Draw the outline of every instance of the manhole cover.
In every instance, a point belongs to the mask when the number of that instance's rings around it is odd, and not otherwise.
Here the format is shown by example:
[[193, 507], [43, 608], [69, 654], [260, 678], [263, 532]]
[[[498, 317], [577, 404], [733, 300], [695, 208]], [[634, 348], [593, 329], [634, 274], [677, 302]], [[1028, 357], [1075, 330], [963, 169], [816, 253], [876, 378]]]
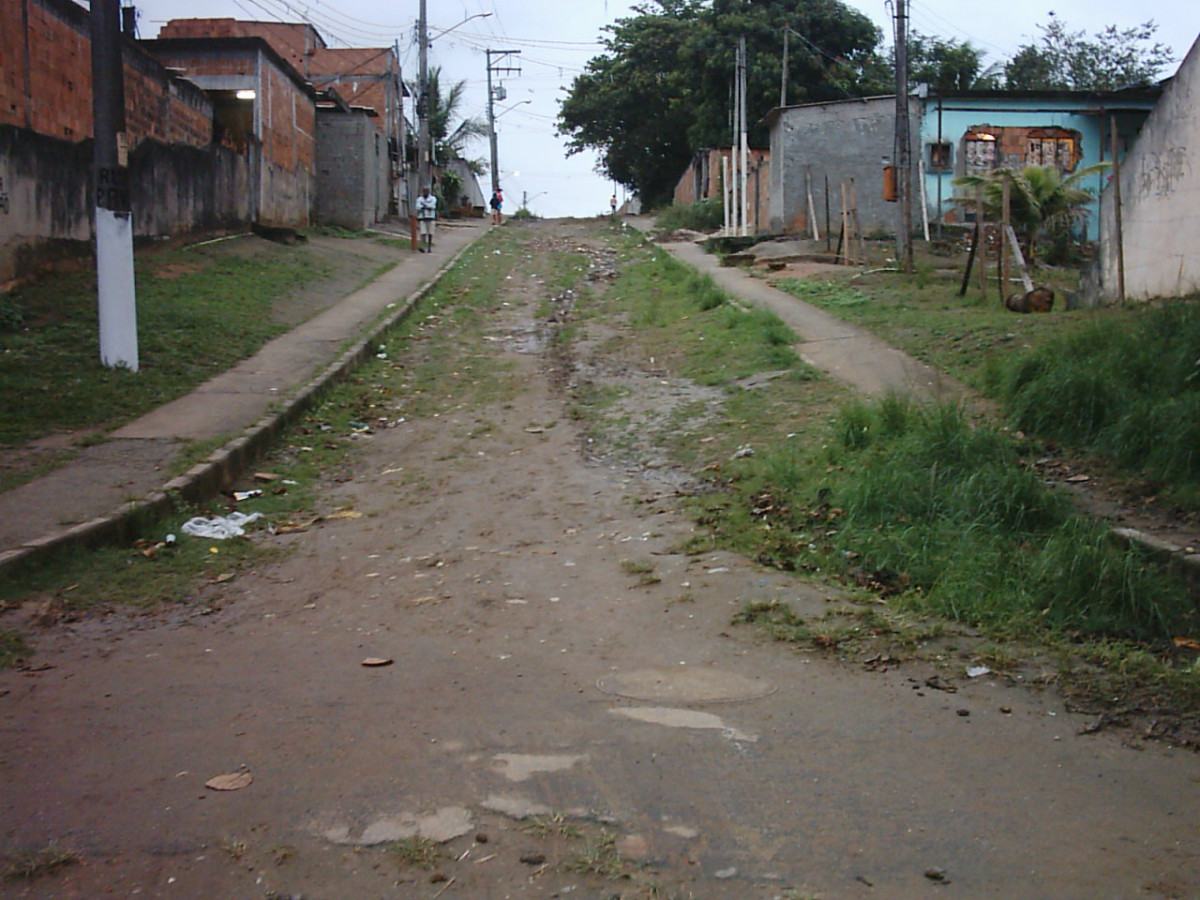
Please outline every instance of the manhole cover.
[[598, 688], [603, 692], [631, 699], [660, 702], [682, 703], [731, 702], [755, 699], [775, 692], [777, 688], [765, 679], [749, 677], [719, 669], [678, 667], [674, 668], [654, 668], [606, 676], [597, 682]]

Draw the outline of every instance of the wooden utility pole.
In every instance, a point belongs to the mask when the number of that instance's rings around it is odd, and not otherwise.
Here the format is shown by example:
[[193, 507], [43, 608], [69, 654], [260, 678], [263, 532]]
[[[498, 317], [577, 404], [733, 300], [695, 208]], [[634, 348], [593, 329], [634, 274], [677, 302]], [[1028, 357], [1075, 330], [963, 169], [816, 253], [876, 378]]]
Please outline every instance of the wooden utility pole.
[[897, 264], [903, 272], [913, 272], [913, 252], [911, 236], [912, 207], [911, 138], [909, 115], [907, 44], [908, 23], [906, 9], [906, 0], [896, 0], [895, 32], [896, 82], [895, 149], [899, 218], [897, 229]]
[[421, 0], [419, 17], [416, 21], [416, 41], [418, 48], [416, 55], [416, 79], [418, 83], [416, 87], [416, 193], [420, 193], [430, 186], [430, 164], [433, 154], [430, 144], [430, 27], [425, 16], [425, 0]]
[[95, 221], [100, 353], [102, 365], [111, 368], [125, 368], [135, 372], [139, 369], [133, 243], [133, 223], [125, 141], [125, 115], [124, 74], [119, 0], [92, 0], [90, 15], [93, 88], [94, 148], [93, 188], [95, 201]]
[[743, 34], [739, 39], [739, 56], [738, 89], [740, 99], [739, 106], [739, 140], [738, 144], [741, 205], [740, 212], [741, 229], [740, 234], [745, 236], [750, 234], [748, 219], [749, 206], [748, 199], [748, 143], [747, 90], [747, 54], [745, 38]]
[[1123, 305], [1126, 299], [1125, 280], [1125, 266], [1123, 242], [1123, 231], [1122, 200], [1120, 178], [1120, 163], [1118, 155], [1118, 131], [1115, 116], [1111, 118], [1111, 142], [1112, 146], [1114, 203], [1115, 223], [1115, 236], [1117, 256], [1118, 291], [1118, 302]]

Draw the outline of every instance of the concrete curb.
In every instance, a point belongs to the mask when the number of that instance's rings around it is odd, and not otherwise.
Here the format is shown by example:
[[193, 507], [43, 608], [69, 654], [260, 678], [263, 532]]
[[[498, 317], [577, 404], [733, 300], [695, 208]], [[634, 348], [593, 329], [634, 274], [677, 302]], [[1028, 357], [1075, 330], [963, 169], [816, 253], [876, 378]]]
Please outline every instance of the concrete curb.
[[106, 514], [68, 528], [27, 541], [19, 548], [0, 552], [0, 575], [71, 546], [90, 547], [127, 540], [144, 520], [166, 516], [182, 501], [192, 503], [203, 501], [229, 488], [252, 463], [263, 456], [282, 432], [316, 404], [332, 384], [343, 379], [374, 354], [374, 348], [383, 336], [409, 316], [420, 301], [489, 230], [484, 230], [449, 259], [426, 283], [412, 293], [394, 310], [351, 341], [350, 346], [332, 363], [308, 381], [296, 387], [282, 400], [279, 410], [263, 417], [185, 473], [170, 479], [161, 489], [122, 504]]

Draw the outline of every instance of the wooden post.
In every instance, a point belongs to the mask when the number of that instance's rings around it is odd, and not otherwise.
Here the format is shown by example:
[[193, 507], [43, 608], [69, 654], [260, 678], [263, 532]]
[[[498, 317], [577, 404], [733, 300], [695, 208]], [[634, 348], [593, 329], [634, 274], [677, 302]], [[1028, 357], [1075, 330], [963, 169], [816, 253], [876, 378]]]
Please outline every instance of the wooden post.
[[857, 264], [866, 266], [866, 253], [858, 215], [856, 187], [854, 178], [850, 178], [850, 202], [851, 230], [856, 243], [855, 260]]
[[980, 232], [979, 223], [976, 221], [972, 236], [968, 258], [963, 277], [960, 290], [960, 297], [965, 296], [969, 285], [970, 277], [980, 238]]
[[1125, 273], [1123, 243], [1123, 234], [1122, 201], [1120, 177], [1120, 164], [1118, 156], [1118, 133], [1116, 120], [1114, 115], [1111, 119], [1111, 131], [1115, 224], [1115, 236], [1117, 256], [1118, 286], [1118, 302], [1123, 305], [1126, 301], [1125, 284]]
[[1000, 235], [998, 265], [999, 263], [1000, 295], [1001, 304], [1003, 303], [1009, 290], [1009, 256], [1006, 250], [1006, 236], [1011, 227], [1011, 181], [1006, 177], [1002, 184], [1002, 230]]
[[983, 198], [983, 186], [976, 186], [976, 215], [978, 227], [978, 254], [980, 281], [981, 300], [986, 301], [987, 293], [986, 248], [986, 239], [985, 216]]
[[849, 232], [848, 225], [847, 190], [844, 180], [841, 184], [842, 206], [841, 204], [842, 234], [842, 257], [844, 262], [850, 265], [852, 253], [852, 236]]
[[830, 188], [828, 175], [824, 175], [825, 189], [825, 218], [826, 246], [827, 253], [831, 247], [831, 226], [830, 203]]

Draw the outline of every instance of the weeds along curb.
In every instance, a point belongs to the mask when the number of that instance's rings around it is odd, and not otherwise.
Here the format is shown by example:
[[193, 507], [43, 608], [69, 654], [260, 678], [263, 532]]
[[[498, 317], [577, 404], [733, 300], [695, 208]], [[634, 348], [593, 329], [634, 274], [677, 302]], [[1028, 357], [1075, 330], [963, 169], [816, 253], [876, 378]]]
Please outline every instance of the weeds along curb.
[[389, 331], [406, 319], [423, 299], [471, 247], [488, 231], [484, 231], [464, 246], [434, 274], [432, 278], [407, 297], [399, 307], [375, 323], [332, 363], [289, 395], [277, 411], [268, 414], [183, 474], [172, 479], [161, 488], [140, 499], [125, 502], [108, 513], [72, 527], [27, 541], [21, 547], [0, 553], [0, 575], [31, 564], [68, 547], [94, 547], [128, 540], [147, 522], [166, 517], [182, 503], [199, 503], [229, 489], [251, 464], [265, 455], [281, 433], [317, 404], [331, 385], [344, 379], [366, 360], [374, 357], [374, 348]]

